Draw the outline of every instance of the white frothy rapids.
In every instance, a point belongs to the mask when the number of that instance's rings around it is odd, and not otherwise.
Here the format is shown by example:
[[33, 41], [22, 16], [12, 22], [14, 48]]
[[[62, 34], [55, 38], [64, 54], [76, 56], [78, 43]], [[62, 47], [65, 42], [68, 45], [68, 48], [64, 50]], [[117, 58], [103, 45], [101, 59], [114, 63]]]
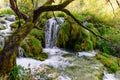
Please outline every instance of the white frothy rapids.
[[67, 53], [69, 52], [63, 51], [60, 49], [56, 48], [50, 49], [51, 48], [46, 48], [42, 50], [44, 51], [42, 52], [49, 52], [49, 58], [44, 61], [41, 61], [30, 58], [17, 58], [17, 63], [18, 65], [22, 65], [23, 67], [28, 68], [28, 67], [29, 63], [31, 65], [29, 67], [32, 68], [39, 67], [41, 65], [46, 65], [53, 66], [55, 68], [64, 68], [68, 66], [72, 66], [74, 64], [69, 63], [69, 61], [70, 59], [62, 57], [62, 55]]
[[[5, 23], [5, 24], [0, 23], [0, 24], [4, 26], [6, 28], [4, 30], [0, 30], [0, 46], [3, 48], [5, 45], [5, 41], [4, 40], [6, 39], [3, 39], [7, 36], [8, 36], [12, 35], [10, 34], [12, 31], [10, 26], [13, 22], [14, 24], [15, 18], [15, 16], [13, 15], [9, 16], [5, 16], [0, 19], [6, 22]], [[8, 20], [6, 20], [7, 17]], [[10, 21], [11, 18], [12, 21]]]
[[120, 79], [116, 78], [115, 79], [115, 74], [111, 74], [106, 71], [104, 71], [104, 75], [103, 80], [120, 80]]

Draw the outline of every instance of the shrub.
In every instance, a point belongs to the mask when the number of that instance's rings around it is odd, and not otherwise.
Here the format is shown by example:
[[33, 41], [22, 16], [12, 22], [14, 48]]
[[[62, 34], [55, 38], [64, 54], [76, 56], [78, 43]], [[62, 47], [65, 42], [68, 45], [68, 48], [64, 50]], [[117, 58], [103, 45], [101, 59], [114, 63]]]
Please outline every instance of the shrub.
[[16, 14], [10, 9], [12, 8], [7, 7], [9, 8], [6, 8], [0, 9], [0, 15], [6, 15], [7, 14], [12, 15]]

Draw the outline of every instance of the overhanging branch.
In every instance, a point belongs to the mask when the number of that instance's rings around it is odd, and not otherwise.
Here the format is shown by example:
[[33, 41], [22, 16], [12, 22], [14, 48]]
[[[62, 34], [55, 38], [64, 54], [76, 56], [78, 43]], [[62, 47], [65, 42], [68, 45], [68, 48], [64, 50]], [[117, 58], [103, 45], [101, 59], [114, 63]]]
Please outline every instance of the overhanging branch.
[[19, 18], [24, 18], [22, 19], [26, 20], [30, 17], [28, 15], [23, 13], [19, 11], [17, 4], [17, 0], [10, 0], [11, 9], [14, 11]]
[[52, 5], [44, 6], [44, 5], [40, 7], [36, 10], [34, 11], [34, 15], [33, 22], [37, 22], [36, 21], [41, 13], [43, 12], [50, 11], [59, 11], [66, 7], [68, 5], [73, 1], [75, 0], [67, 0], [62, 3], [57, 5]]
[[75, 22], [85, 29], [89, 31], [94, 35], [97, 37], [101, 37], [100, 38], [105, 40], [108, 41], [110, 41], [101, 36], [97, 34], [87, 27], [85, 26], [78, 20], [71, 14], [71, 12], [66, 9], [62, 9], [61, 11], [65, 13], [74, 19]]

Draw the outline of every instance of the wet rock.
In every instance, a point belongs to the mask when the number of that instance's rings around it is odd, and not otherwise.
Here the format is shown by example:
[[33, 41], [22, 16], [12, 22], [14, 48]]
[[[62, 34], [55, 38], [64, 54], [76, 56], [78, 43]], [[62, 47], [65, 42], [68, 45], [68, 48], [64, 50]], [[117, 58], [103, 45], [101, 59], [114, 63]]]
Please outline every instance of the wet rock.
[[6, 29], [5, 25], [1, 24], [0, 25], [0, 30], [5, 30]]
[[9, 16], [11, 15], [7, 15], [5, 19], [6, 20], [11, 21], [11, 22], [16, 20], [14, 15]]

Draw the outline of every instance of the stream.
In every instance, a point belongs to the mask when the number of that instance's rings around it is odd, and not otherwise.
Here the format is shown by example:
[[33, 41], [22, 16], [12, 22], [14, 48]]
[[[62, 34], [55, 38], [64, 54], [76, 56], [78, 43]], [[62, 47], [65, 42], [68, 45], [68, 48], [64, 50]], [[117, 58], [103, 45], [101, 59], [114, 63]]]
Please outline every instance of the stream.
[[[109, 74], [105, 69], [104, 71], [104, 66], [97, 60], [93, 57], [98, 53], [96, 51], [84, 52], [73, 52], [67, 51], [63, 49], [57, 48], [55, 44], [57, 38], [57, 34], [60, 28], [60, 23], [61, 25], [64, 21], [64, 18], [57, 18], [57, 23], [55, 19], [56, 18], [52, 18], [48, 20], [46, 24], [46, 28], [45, 33], [46, 41], [45, 46], [47, 47], [43, 49], [43, 53], [44, 52], [48, 53], [49, 57], [45, 61], [41, 61], [30, 58], [20, 57], [16, 59], [17, 65], [20, 65], [24, 67], [25, 68], [29, 68], [34, 71], [35, 68], [39, 68], [41, 69], [45, 67], [45, 66], [49, 66], [54, 67], [52, 68], [56, 70], [55, 74], [54, 71], [52, 74], [48, 74], [49, 77], [57, 75], [57, 79], [55, 80], [98, 80], [97, 76], [101, 75], [101, 73], [104, 73], [102, 80], [120, 80], [120, 79], [115, 78], [115, 74]], [[9, 16], [5, 16], [0, 18], [0, 20], [4, 21], [4, 23], [0, 23], [0, 27], [4, 28], [5, 29], [0, 29], [0, 46], [4, 48], [5, 42], [4, 44], [4, 39], [6, 36], [10, 36], [12, 31], [11, 32], [10, 24], [14, 23], [15, 19], [15, 16], [13, 15]], [[39, 78], [41, 77], [37, 77], [36, 80], [46, 80], [44, 79]], [[19, 54], [23, 54], [19, 47]], [[69, 56], [64, 56], [67, 55]], [[59, 21], [59, 25], [58, 23]]]

